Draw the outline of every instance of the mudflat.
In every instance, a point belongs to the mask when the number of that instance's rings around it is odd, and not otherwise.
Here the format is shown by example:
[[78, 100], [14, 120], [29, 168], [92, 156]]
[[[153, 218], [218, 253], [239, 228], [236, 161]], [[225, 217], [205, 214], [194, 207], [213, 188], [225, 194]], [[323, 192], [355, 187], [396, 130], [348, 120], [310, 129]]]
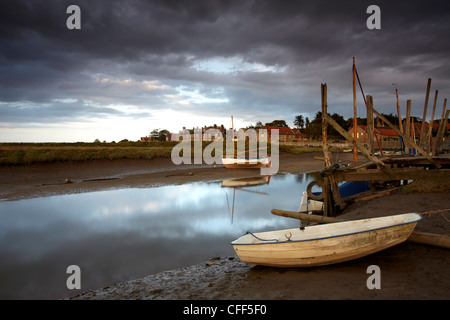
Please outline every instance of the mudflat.
[[[69, 299], [214, 299], [263, 300], [282, 299], [406, 299], [446, 300], [450, 298], [450, 273], [450, 250], [406, 241], [402, 244], [366, 257], [343, 263], [328, 266], [305, 268], [280, 268], [256, 267], [243, 263], [236, 257], [212, 257], [204, 263], [174, 270], [170, 270], [129, 281], [112, 284], [106, 287], [81, 293]], [[64, 162], [23, 166], [0, 166], [0, 198], [5, 201], [64, 194], [96, 191], [116, 188], [147, 187], [202, 181], [250, 177], [260, 174], [258, 169], [227, 169], [222, 166], [202, 165], [174, 165], [169, 158], [146, 160], [100, 160], [81, 162]], [[422, 213], [450, 208], [449, 190], [445, 189], [439, 192], [399, 193], [353, 204], [345, 210], [343, 218], [354, 219], [412, 212]], [[314, 158], [318, 153], [308, 153], [299, 155], [281, 154], [279, 172], [287, 172], [295, 174], [323, 170], [323, 162]], [[445, 211], [436, 214], [424, 215], [424, 219], [417, 225], [415, 231], [430, 232], [449, 235], [450, 231], [450, 212]], [[372, 265], [378, 265], [381, 271], [381, 289], [369, 289], [366, 284], [368, 277], [367, 268]], [[341, 154], [339, 160], [350, 161], [352, 156]]]

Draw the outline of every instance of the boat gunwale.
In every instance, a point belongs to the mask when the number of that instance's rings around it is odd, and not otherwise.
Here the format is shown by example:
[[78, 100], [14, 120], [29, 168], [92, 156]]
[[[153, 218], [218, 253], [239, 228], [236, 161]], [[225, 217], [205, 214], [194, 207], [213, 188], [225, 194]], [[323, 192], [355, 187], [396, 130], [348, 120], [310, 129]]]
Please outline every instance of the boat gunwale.
[[[302, 242], [322, 240], [341, 237], [347, 236], [379, 230], [391, 228], [420, 222], [424, 217], [419, 213], [413, 213], [419, 215], [419, 216], [416, 220], [387, 226], [370, 229], [362, 231], [355, 232], [336, 235], [322, 237], [309, 239], [289, 240], [279, 241], [275, 239], [269, 239], [264, 242], [252, 243], [233, 243], [236, 241], [248, 234], [248, 233], [231, 242], [231, 245], [235, 246], [236, 245], [255, 245], [278, 244], [282, 244], [289, 243]], [[280, 231], [296, 229], [300, 228], [292, 228], [290, 229], [285, 229]], [[352, 222], [353, 221], [345, 221], [343, 222], [335, 222], [340, 223]], [[274, 232], [272, 231], [267, 231], [265, 232], [257, 232], [259, 233]], [[364, 219], [359, 221], [369, 220], [367, 219]], [[369, 218], [370, 220], [374, 218]], [[352, 220], [357, 221], [359, 220]]]

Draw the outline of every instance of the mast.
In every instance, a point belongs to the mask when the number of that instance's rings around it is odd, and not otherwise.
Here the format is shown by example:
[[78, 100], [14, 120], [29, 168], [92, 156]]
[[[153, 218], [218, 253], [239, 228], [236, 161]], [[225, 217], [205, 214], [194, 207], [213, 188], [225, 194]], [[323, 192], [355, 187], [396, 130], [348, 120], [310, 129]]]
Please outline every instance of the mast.
[[[354, 112], [354, 118], [353, 122], [354, 132], [354, 138], [356, 141], [357, 137], [357, 112], [356, 93], [356, 84], [355, 73], [356, 75], [355, 68], [355, 57], [353, 57], [353, 69], [352, 67], [353, 75], [353, 92]], [[358, 161], [357, 150], [356, 143], [353, 148], [353, 162], [355, 165]]]

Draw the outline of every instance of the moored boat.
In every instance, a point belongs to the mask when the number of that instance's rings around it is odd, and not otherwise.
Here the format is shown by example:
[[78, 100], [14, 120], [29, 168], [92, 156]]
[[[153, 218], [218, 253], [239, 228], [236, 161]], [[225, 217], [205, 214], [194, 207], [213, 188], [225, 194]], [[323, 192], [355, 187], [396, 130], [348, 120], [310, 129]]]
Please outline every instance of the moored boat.
[[270, 157], [266, 157], [264, 158], [249, 159], [247, 158], [222, 158], [223, 165], [227, 168], [264, 168], [269, 167], [271, 166], [271, 162]]
[[256, 233], [248, 233], [231, 243], [239, 258], [244, 262], [249, 264], [279, 267], [303, 267], [327, 265], [351, 260], [365, 256], [385, 249], [406, 241], [418, 222], [423, 218], [419, 213], [408, 213], [390, 216], [317, 225], [298, 228]]

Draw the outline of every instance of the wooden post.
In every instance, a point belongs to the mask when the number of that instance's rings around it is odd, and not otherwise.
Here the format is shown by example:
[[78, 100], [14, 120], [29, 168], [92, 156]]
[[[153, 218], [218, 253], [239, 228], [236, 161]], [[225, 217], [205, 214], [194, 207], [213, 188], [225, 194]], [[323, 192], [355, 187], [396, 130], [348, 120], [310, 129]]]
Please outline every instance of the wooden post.
[[428, 78], [425, 101], [422, 122], [420, 133], [419, 142], [420, 147], [424, 148], [426, 139], [425, 134], [426, 136], [425, 130], [426, 118], [428, 103], [430, 89], [431, 83], [431, 78]]
[[[405, 135], [410, 138], [411, 136], [411, 114], [411, 100], [407, 100], [407, 106], [405, 124], [406, 129], [405, 131]], [[405, 147], [405, 151], [408, 155], [410, 152], [410, 150], [409, 145], [406, 149]]]
[[436, 138], [436, 144], [435, 155], [437, 155], [440, 153], [442, 144], [443, 136], [446, 128], [450, 110], [447, 110], [445, 116], [439, 129], [440, 129]]
[[[327, 122], [333, 126], [342, 136], [350, 142], [356, 145], [359, 150], [370, 160], [376, 164], [378, 166], [383, 167], [387, 166], [383, 162], [374, 156], [370, 154], [370, 152], [359, 142], [353, 137], [336, 122], [335, 120], [328, 116], [326, 116], [326, 118]], [[374, 108], [373, 111], [375, 112]]]
[[280, 216], [307, 221], [321, 223], [331, 223], [340, 222], [347, 221], [342, 219], [332, 217], [328, 217], [319, 215], [300, 213], [301, 212], [288, 211], [276, 209], [272, 209], [271, 212], [272, 214]]
[[[322, 120], [322, 138], [323, 142], [322, 145], [324, 154], [325, 164], [326, 167], [329, 162], [331, 166], [331, 155], [328, 150], [327, 139], [327, 124], [326, 120], [327, 116], [327, 84], [321, 84], [321, 98]], [[324, 178], [323, 190], [324, 200], [323, 198], [324, 210], [324, 215], [327, 216], [333, 215], [333, 210], [331, 194], [331, 182], [329, 176]]]
[[446, 108], [447, 99], [445, 97], [444, 101], [441, 118], [440, 121], [437, 134], [436, 135], [436, 140], [434, 148], [434, 154], [436, 157], [437, 153], [438, 149], [439, 149], [442, 142], [442, 141], [443, 140], [439, 141], [439, 137], [441, 133], [441, 129], [445, 131], [445, 127], [443, 127], [444, 123], [444, 119]]
[[367, 117], [367, 125], [368, 145], [368, 150], [372, 155], [374, 152], [374, 128], [373, 107], [373, 97], [369, 95], [367, 95], [366, 103]]
[[432, 115], [429, 126], [428, 135], [429, 139], [426, 140], [430, 143], [428, 143], [428, 151], [429, 155], [432, 151], [432, 147], [431, 149], [432, 143], [432, 130], [434, 119], [434, 117], [436, 105], [438, 94], [438, 90], [436, 90], [435, 95], [435, 97], [433, 105]]
[[[327, 113], [327, 93], [326, 95], [327, 88], [326, 84], [321, 84], [321, 99], [322, 121], [322, 136], [324, 156], [325, 157], [328, 151], [327, 148], [327, 124], [325, 120]], [[331, 212], [331, 197], [329, 179], [324, 177], [323, 193], [324, 197], [323, 200], [324, 206], [324, 215], [329, 216]]]
[[397, 107], [399, 122], [399, 127], [401, 132], [404, 133], [403, 127], [401, 114], [399, 102], [398, 93], [398, 89], [394, 90], [396, 91], [396, 95]]
[[[354, 112], [354, 118], [353, 122], [354, 130], [354, 137], [356, 141], [357, 139], [357, 111], [356, 92], [356, 72], [355, 61], [355, 57], [353, 57], [353, 69], [352, 67], [353, 75], [353, 92]], [[353, 163], [355, 164], [358, 162], [357, 149], [356, 145], [354, 145], [353, 152]]]
[[407, 137], [402, 133], [392, 124], [383, 116], [377, 111], [373, 108], [373, 112], [385, 122], [392, 129], [404, 139], [404, 142], [411, 146], [413, 148], [414, 148], [425, 157], [426, 157], [430, 163], [434, 164], [436, 167], [441, 168], [441, 165], [432, 159], [429, 154], [420, 147], [418, 146], [413, 142], [411, 140], [409, 137]]

